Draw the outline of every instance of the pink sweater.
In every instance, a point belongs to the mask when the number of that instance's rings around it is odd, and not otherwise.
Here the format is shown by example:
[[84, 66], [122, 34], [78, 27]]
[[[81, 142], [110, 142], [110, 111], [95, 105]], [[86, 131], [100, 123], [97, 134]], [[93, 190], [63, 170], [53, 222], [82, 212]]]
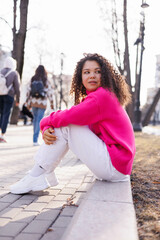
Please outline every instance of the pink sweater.
[[77, 105], [65, 110], [59, 110], [50, 114], [50, 116], [43, 118], [40, 123], [40, 127], [43, 132], [48, 128], [51, 127], [57, 128], [71, 124], [80, 125], [88, 125], [93, 132], [100, 138], [104, 141], [106, 145], [110, 155], [113, 166], [120, 172], [124, 174], [131, 174], [132, 166], [135, 153], [135, 141], [133, 129], [129, 118], [126, 112], [119, 102], [115, 95], [107, 90], [101, 87], [99, 87], [96, 91], [92, 92], [87, 92], [87, 96], [84, 101]]

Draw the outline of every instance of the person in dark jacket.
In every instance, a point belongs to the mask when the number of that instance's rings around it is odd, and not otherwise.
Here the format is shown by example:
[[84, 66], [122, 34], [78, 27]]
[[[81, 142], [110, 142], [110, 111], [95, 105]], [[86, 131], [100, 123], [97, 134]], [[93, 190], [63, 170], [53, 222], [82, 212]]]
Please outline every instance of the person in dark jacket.
[[31, 120], [32, 123], [33, 121], [33, 115], [31, 111], [24, 105], [26, 104], [23, 104], [22, 109], [20, 112], [19, 119], [23, 119], [24, 121], [24, 125], [28, 124], [27, 123], [27, 118], [28, 116]]
[[[26, 95], [27, 99], [25, 104], [29, 109], [32, 108], [33, 118], [33, 146], [37, 146], [39, 145], [38, 141], [40, 130], [40, 122], [44, 115], [45, 111], [47, 107], [47, 100], [49, 100], [51, 109], [54, 109], [53, 100], [53, 89], [47, 75], [48, 75], [46, 70], [44, 66], [42, 65], [40, 65], [36, 68], [34, 76], [31, 77], [30, 83], [28, 86], [27, 93]], [[44, 86], [44, 90], [45, 94], [44, 97], [43, 97], [37, 96], [39, 97], [33, 97], [31, 94], [31, 86], [33, 82], [42, 82]]]
[[[14, 96], [15, 98], [15, 105], [19, 107], [20, 92], [19, 75], [17, 71], [16, 70], [16, 60], [11, 57], [7, 57], [5, 60], [4, 64], [4, 68], [1, 71], [2, 74], [5, 75], [9, 72], [10, 72], [6, 77], [6, 84], [9, 89], [8, 94], [2, 95], [0, 95], [0, 133], [1, 131], [0, 138], [0, 142], [6, 142], [5, 135], [7, 128], [11, 111], [14, 101]], [[8, 87], [11, 86], [10, 88]]]

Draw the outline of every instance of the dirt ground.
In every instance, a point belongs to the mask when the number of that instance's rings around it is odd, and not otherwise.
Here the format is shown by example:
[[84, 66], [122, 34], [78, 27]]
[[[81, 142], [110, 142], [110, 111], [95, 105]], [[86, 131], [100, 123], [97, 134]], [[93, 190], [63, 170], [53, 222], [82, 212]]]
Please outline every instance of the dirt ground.
[[135, 132], [136, 144], [136, 154], [134, 162], [133, 167], [131, 178], [132, 189], [134, 206], [135, 206], [139, 238], [139, 240], [160, 240], [160, 136], [151, 135], [145, 134], [141, 132]]

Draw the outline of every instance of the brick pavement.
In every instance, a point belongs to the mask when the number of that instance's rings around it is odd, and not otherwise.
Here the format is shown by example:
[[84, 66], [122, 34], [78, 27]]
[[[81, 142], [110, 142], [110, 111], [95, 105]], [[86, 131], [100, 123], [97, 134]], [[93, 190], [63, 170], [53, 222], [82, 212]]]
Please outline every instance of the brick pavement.
[[82, 199], [94, 180], [94, 177], [87, 167], [83, 164], [69, 151], [56, 170], [56, 174], [59, 180], [59, 185], [44, 191], [21, 195], [14, 195], [9, 192], [9, 186], [23, 177], [28, 170], [33, 166], [34, 162], [33, 157], [38, 148], [32, 146], [32, 126], [9, 126], [6, 136], [7, 138], [7, 143], [0, 143], [0, 240], [9, 240], [13, 239], [18, 240], [40, 240], [38, 239], [47, 240], [51, 239], [54, 240], [60, 240], [63, 234], [80, 204]]

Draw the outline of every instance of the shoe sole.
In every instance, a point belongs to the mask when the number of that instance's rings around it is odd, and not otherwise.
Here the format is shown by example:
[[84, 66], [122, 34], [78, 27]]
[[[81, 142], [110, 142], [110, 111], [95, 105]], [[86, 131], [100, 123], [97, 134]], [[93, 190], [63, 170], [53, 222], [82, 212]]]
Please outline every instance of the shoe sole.
[[38, 186], [37, 185], [34, 189], [33, 187], [31, 191], [41, 191], [49, 188], [51, 186], [47, 184], [46, 185]]
[[0, 139], [0, 143], [7, 143], [7, 141], [5, 140]]
[[24, 191], [23, 190], [21, 191], [14, 191], [14, 188], [12, 191], [12, 188], [10, 192], [14, 194], [23, 194], [28, 193], [32, 191], [41, 191], [49, 188], [51, 186], [47, 185], [40, 185], [42, 186], [37, 186], [34, 188], [30, 188]]

